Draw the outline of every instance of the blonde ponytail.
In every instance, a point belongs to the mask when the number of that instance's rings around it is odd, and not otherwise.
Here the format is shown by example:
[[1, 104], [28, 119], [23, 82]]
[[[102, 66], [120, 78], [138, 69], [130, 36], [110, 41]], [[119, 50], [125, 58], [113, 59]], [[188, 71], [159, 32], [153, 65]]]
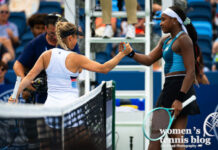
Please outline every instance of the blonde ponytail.
[[67, 40], [66, 42], [66, 37], [62, 38], [61, 34], [64, 32], [66, 32], [72, 29], [76, 30], [76, 26], [73, 24], [68, 22], [64, 22], [58, 21], [56, 24], [56, 30], [57, 44], [58, 44], [63, 48], [66, 50], [70, 50], [69, 49], [66, 44]]

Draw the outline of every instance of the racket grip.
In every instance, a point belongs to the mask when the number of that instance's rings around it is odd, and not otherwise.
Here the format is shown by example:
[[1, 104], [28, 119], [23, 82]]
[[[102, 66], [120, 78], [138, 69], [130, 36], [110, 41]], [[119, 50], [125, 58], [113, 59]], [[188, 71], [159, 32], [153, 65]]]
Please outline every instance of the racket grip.
[[196, 96], [194, 95], [192, 95], [192, 96], [182, 103], [182, 107], [184, 108], [185, 107], [195, 100], [196, 100]]
[[12, 98], [15, 99], [16, 99], [16, 97], [18, 90], [21, 80], [21, 78], [22, 77], [18, 76], [17, 77], [14, 89], [12, 94]]

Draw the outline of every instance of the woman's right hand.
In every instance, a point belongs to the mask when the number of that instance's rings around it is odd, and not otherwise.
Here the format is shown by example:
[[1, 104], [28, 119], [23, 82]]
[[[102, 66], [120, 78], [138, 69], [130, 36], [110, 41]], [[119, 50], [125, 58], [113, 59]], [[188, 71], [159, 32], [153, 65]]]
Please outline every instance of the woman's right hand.
[[17, 103], [18, 101], [18, 99], [13, 99], [11, 95], [8, 100], [8, 103]]

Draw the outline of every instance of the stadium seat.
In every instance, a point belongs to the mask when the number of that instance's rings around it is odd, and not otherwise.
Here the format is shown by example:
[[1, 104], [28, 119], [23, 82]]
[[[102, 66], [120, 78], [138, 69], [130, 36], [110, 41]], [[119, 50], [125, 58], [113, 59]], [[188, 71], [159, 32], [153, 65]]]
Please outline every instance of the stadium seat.
[[8, 83], [14, 84], [16, 80], [16, 75], [13, 69], [9, 69], [6, 74], [5, 77], [6, 80], [10, 82]]
[[203, 59], [204, 63], [204, 65], [210, 69], [211, 71], [212, 63], [212, 59], [211, 54], [207, 54], [202, 52]]
[[61, 6], [59, 2], [51, 1], [41, 1], [40, 4], [39, 8], [38, 13], [51, 13], [55, 12], [61, 14], [62, 12]]
[[187, 3], [197, 2], [201, 2], [206, 0], [187, 0]]
[[8, 65], [9, 69], [13, 69], [13, 66], [16, 60], [14, 60], [9, 62], [8, 61]]
[[125, 57], [120, 61], [119, 65], [139, 65], [139, 63], [138, 63], [133, 59], [126, 56], [127, 57]]
[[97, 52], [96, 55], [96, 61], [100, 63], [104, 63], [110, 59], [111, 59], [111, 58], [110, 54], [111, 56], [112, 44], [110, 43], [109, 42], [106, 46], [105, 50], [102, 52]]
[[19, 36], [20, 37], [21, 37], [25, 30], [27, 25], [26, 24], [26, 17], [24, 12], [11, 12], [10, 14], [9, 21], [10, 21], [16, 24], [18, 28]]
[[212, 26], [211, 22], [205, 21], [192, 21], [193, 24], [197, 32], [198, 36], [205, 35], [203, 36], [207, 36], [211, 38], [212, 38], [212, 34], [213, 36], [212, 31]]
[[29, 41], [33, 39], [34, 38], [33, 34], [30, 29], [30, 27], [27, 27], [25, 31], [21, 37], [21, 40], [24, 41]]
[[152, 31], [157, 34], [161, 36], [162, 32], [161, 34], [161, 29], [160, 25], [161, 19], [160, 20], [162, 12], [161, 11], [157, 11], [154, 16], [152, 21], [154, 22], [154, 25], [152, 25]]
[[26, 32], [22, 35], [21, 40], [21, 44], [17, 47], [15, 51], [16, 57], [17, 59], [22, 52], [23, 52], [24, 48], [27, 44], [28, 43], [34, 38], [34, 37], [31, 31], [30, 30]]
[[200, 35], [199, 37], [198, 35], [198, 44], [200, 48], [203, 53], [211, 54], [212, 50], [212, 38], [207, 37], [209, 36]]
[[187, 14], [187, 15], [192, 21], [195, 20], [207, 21], [211, 22], [212, 20], [211, 10], [211, 6], [209, 2], [203, 1], [192, 1], [194, 2], [189, 2], [188, 5], [188, 10], [189, 10]]
[[107, 54], [106, 52], [100, 52], [96, 53], [96, 61], [102, 64], [109, 60], [110, 58]]

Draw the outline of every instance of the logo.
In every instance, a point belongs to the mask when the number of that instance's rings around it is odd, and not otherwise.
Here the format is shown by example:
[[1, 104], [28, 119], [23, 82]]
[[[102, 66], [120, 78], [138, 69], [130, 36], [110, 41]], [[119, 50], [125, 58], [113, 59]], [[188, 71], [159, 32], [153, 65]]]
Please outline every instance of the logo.
[[72, 77], [70, 77], [71, 79], [71, 85], [73, 88], [77, 88], [77, 84], [76, 80], [77, 82], [77, 77], [70, 76]]
[[217, 140], [218, 142], [218, 130], [217, 132], [218, 126], [218, 121], [217, 120], [218, 116], [217, 112], [218, 114], [218, 104], [215, 110], [216, 114], [216, 127], [214, 128], [214, 132]]
[[203, 133], [204, 138], [206, 136], [212, 137], [216, 136], [217, 140], [218, 140], [217, 130], [218, 128], [218, 114], [217, 109], [218, 111], [218, 107], [217, 105], [215, 112], [209, 114], [206, 118], [203, 125], [203, 127], [204, 135]]
[[165, 51], [168, 51], [169, 47], [168, 45], [165, 49]]

